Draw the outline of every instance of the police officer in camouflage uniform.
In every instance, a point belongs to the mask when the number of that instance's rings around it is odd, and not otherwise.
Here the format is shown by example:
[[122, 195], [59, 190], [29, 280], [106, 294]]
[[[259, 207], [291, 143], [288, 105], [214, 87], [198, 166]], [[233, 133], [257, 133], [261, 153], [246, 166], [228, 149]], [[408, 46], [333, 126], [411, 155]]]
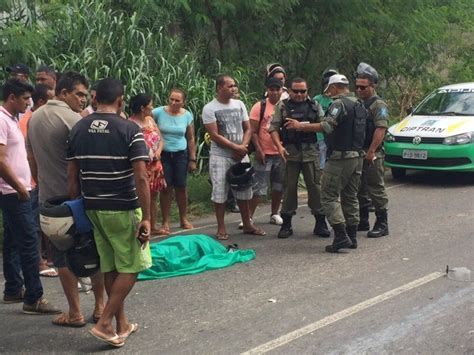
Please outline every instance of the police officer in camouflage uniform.
[[288, 120], [286, 128], [307, 132], [316, 132], [321, 131], [325, 132], [328, 146], [328, 159], [324, 168], [321, 185], [321, 200], [324, 212], [335, 232], [334, 242], [326, 247], [326, 251], [334, 253], [343, 248], [357, 248], [356, 232], [359, 221], [359, 207], [357, 196], [359, 186], [363, 160], [363, 146], [365, 135], [367, 116], [367, 111], [362, 104], [349, 90], [349, 82], [344, 75], [337, 74], [330, 77], [327, 89], [334, 101], [322, 122], [315, 124], [303, 124], [294, 120]]
[[327, 227], [321, 204], [320, 189], [321, 171], [319, 165], [319, 155], [317, 145], [317, 136], [313, 133], [307, 133], [286, 129], [285, 124], [290, 117], [298, 122], [316, 123], [320, 121], [324, 114], [320, 105], [309, 98], [307, 84], [303, 78], [296, 78], [292, 80], [289, 92], [289, 98], [280, 101], [275, 108], [272, 121], [268, 130], [280, 155], [285, 162], [283, 203], [281, 209], [281, 215], [283, 223], [278, 234], [278, 238], [287, 238], [293, 234], [291, 221], [297, 210], [297, 189], [300, 172], [302, 172], [308, 193], [308, 205], [316, 220], [313, 234], [323, 237], [329, 237], [330, 233]]
[[369, 219], [369, 208], [371, 203], [370, 198], [375, 208], [376, 221], [372, 230], [367, 233], [367, 237], [374, 238], [385, 236], [389, 234], [387, 213], [388, 199], [384, 183], [384, 158], [383, 141], [388, 125], [388, 120], [389, 114], [387, 105], [376, 93], [375, 89], [379, 79], [377, 71], [369, 65], [363, 62], [359, 64], [356, 73], [356, 90], [358, 97], [362, 100], [369, 113], [368, 127], [364, 147], [366, 154], [364, 161], [358, 197], [360, 208], [360, 219], [358, 230], [367, 232], [370, 228]]

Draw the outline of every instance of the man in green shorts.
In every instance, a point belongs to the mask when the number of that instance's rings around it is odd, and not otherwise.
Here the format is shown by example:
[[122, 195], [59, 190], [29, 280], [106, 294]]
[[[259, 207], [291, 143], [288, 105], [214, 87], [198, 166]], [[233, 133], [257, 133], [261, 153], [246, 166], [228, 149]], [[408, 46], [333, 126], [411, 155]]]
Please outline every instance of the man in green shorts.
[[[70, 197], [83, 196], [85, 208], [94, 228], [94, 236], [100, 257], [101, 270], [104, 274], [105, 287], [108, 295], [107, 304], [96, 326], [89, 331], [95, 337], [115, 347], [122, 347], [129, 335], [136, 331], [138, 325], [129, 323], [124, 311], [124, 301], [136, 282], [137, 274], [151, 266], [151, 256], [148, 242], [150, 235], [150, 193], [145, 163], [148, 159], [148, 153], [141, 130], [135, 123], [123, 119], [119, 116], [123, 101], [123, 86], [118, 79], [102, 79], [97, 86], [96, 98], [98, 103], [97, 111], [78, 122], [69, 135], [68, 160], [68, 178]], [[112, 321], [115, 316], [118, 328], [113, 328]]]

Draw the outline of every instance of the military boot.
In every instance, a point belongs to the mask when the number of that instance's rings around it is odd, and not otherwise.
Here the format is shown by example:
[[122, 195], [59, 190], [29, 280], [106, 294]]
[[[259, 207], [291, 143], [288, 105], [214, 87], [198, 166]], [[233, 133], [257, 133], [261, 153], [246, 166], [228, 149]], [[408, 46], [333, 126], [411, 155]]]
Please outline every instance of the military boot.
[[283, 225], [282, 223], [281, 228], [278, 234], [278, 238], [287, 238], [292, 235], [293, 235], [293, 231], [291, 222], [292, 218], [292, 214], [286, 214], [282, 213], [281, 216], [283, 220]]
[[376, 238], [385, 236], [389, 234], [388, 221], [387, 211], [388, 210], [384, 209], [382, 210], [376, 211], [376, 221], [372, 230], [371, 230], [367, 233], [367, 237], [370, 238]]
[[352, 246], [352, 244], [351, 240], [346, 233], [345, 225], [342, 223], [333, 226], [334, 232], [335, 232], [335, 236], [332, 245], [329, 245], [325, 247], [326, 252], [335, 253], [339, 251], [339, 249], [346, 248], [348, 248]]
[[313, 234], [323, 238], [329, 238], [330, 236], [330, 232], [326, 223], [326, 219], [324, 215], [315, 215], [315, 219], [316, 221], [315, 226], [313, 230]]
[[353, 225], [351, 226], [346, 226], [346, 232], [352, 243], [352, 246], [348, 247], [351, 249], [357, 249], [357, 229], [358, 229], [357, 225]]
[[360, 220], [358, 225], [357, 228], [358, 231], [368, 231], [370, 230], [369, 217], [369, 207], [363, 207], [359, 209]]

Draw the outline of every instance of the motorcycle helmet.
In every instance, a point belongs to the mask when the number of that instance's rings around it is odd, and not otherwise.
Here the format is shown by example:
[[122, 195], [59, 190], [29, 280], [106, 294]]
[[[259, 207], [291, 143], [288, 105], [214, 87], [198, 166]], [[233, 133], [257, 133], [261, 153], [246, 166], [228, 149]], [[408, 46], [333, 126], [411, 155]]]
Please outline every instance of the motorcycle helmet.
[[324, 94], [324, 91], [328, 84], [330, 77], [339, 73], [338, 72], [336, 69], [328, 68], [326, 68], [323, 73], [322, 75], [321, 86], [321, 90]]
[[270, 63], [272, 64], [268, 64], [266, 68], [266, 78], [273, 77], [274, 74], [279, 73], [283, 73], [286, 79], [286, 72], [283, 66], [279, 63]]
[[379, 78], [377, 71], [373, 67], [366, 63], [362, 62], [358, 65], [355, 75], [356, 79], [359, 75], [362, 75], [367, 76], [371, 78], [374, 84], [378, 84]]
[[253, 176], [255, 175], [255, 171], [253, 167], [252, 167], [250, 163], [237, 163], [229, 168], [226, 174], [226, 179], [229, 184], [231, 188], [237, 191], [242, 191], [252, 186], [253, 182]]
[[100, 259], [92, 232], [79, 234], [75, 235], [76, 242], [73, 247], [68, 250], [66, 254], [66, 264], [73, 274], [78, 277], [89, 277], [94, 275], [100, 269]]
[[40, 207], [40, 226], [42, 231], [54, 245], [58, 250], [65, 251], [71, 248], [74, 244], [75, 225], [72, 213], [70, 209], [67, 205], [62, 204], [70, 199], [66, 196], [62, 196], [49, 199]]

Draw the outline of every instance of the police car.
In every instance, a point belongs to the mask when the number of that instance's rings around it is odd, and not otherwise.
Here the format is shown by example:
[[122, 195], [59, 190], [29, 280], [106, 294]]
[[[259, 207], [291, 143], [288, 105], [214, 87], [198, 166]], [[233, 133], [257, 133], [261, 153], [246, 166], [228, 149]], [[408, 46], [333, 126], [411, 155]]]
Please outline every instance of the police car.
[[385, 138], [385, 165], [391, 168], [392, 175], [396, 180], [404, 177], [407, 169], [467, 172], [474, 171], [474, 82], [444, 86], [436, 90], [429, 95], [403, 120], [389, 128]]

